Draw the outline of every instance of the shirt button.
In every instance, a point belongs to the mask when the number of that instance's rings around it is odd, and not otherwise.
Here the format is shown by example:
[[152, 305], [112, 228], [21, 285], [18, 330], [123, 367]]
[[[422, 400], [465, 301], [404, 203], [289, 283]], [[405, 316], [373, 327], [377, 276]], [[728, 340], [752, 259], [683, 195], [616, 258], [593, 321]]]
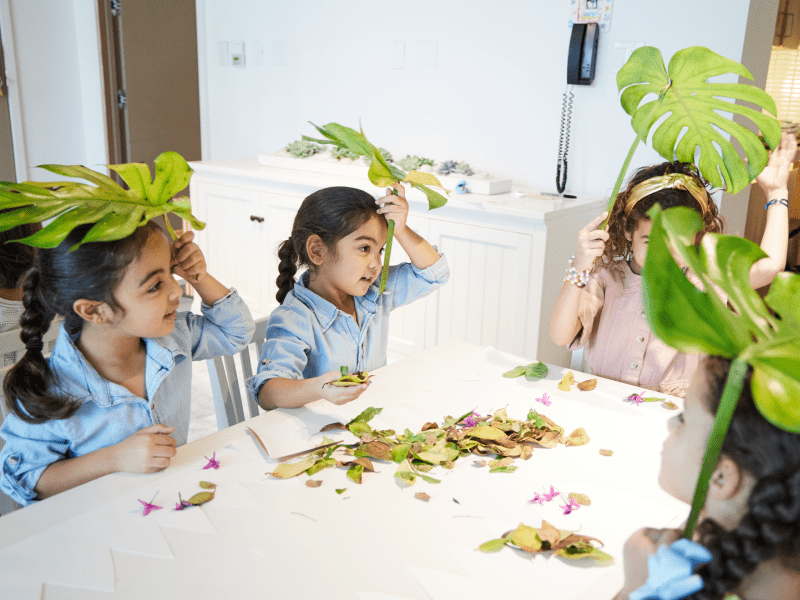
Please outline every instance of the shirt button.
[[19, 460], [17, 457], [13, 456], [11, 456], [10, 458], [9, 456], [8, 462], [11, 464], [17, 464]]
[[639, 336], [636, 338], [637, 342], [642, 342], [644, 341], [644, 337], [643, 336]]
[[641, 315], [642, 318], [645, 318], [646, 317], [645, 312], [642, 312]]
[[630, 365], [631, 370], [632, 369], [634, 369], [638, 368], [638, 363], [634, 362], [633, 361]]

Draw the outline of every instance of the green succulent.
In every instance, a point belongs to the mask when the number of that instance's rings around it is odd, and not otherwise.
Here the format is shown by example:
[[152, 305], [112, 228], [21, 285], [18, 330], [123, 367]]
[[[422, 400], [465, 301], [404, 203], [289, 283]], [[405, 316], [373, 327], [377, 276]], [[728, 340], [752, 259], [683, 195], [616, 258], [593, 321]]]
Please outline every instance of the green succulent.
[[338, 160], [344, 158], [348, 158], [353, 160], [357, 160], [360, 156], [345, 147], [332, 147], [331, 152], [332, 156]]
[[315, 154], [321, 151], [321, 147], [316, 144], [303, 140], [298, 140], [287, 145], [286, 149], [290, 154], [296, 158], [306, 158]]

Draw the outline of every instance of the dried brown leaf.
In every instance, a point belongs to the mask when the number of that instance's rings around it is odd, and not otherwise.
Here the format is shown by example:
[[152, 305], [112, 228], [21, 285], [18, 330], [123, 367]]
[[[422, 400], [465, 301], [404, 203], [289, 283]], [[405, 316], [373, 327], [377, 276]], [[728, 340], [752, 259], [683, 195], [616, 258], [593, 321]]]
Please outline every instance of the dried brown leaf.
[[525, 444], [521, 444], [520, 446], [521, 452], [521, 457], [523, 460], [527, 460], [531, 457], [533, 452], [533, 448], [529, 445]]
[[323, 482], [320, 480], [309, 480], [305, 482], [306, 487], [317, 488], [321, 486]]
[[583, 391], [590, 391], [595, 389], [597, 385], [597, 379], [595, 378], [578, 383], [578, 388]]
[[553, 448], [557, 447], [559, 438], [559, 434], [556, 432], [545, 432], [540, 438], [535, 440], [538, 443], [542, 446], [548, 448]]
[[587, 444], [590, 440], [589, 436], [583, 428], [579, 428], [574, 431], [567, 437], [565, 441], [565, 445], [570, 446], [581, 446]]
[[358, 450], [365, 452], [374, 458], [391, 462], [392, 461], [391, 448], [388, 444], [377, 440], [361, 445]]
[[431, 496], [426, 493], [422, 492], [417, 492], [419, 493], [415, 493], [415, 498], [421, 500], [425, 502], [427, 502], [430, 500]]
[[612, 450], [608, 449], [600, 449], [598, 453], [604, 456], [612, 456], [614, 452]]
[[476, 465], [479, 467], [484, 467], [488, 465], [487, 461], [483, 460], [478, 460], [480, 461], [475, 461], [472, 463]]
[[320, 433], [333, 430], [340, 430], [338, 429], [349, 431], [345, 425], [339, 422], [334, 422], [323, 427], [320, 431]]
[[423, 432], [432, 429], [438, 429], [439, 427], [440, 426], [436, 423], [432, 422], [426, 422], [422, 427], [420, 431]]
[[549, 542], [550, 547], [546, 549], [551, 549], [557, 545], [561, 538], [559, 530], [544, 520], [542, 522], [542, 527], [536, 530], [537, 534], [542, 542]]
[[592, 504], [591, 500], [588, 495], [579, 493], [569, 493], [568, 498], [574, 499], [579, 505], [588, 506]]

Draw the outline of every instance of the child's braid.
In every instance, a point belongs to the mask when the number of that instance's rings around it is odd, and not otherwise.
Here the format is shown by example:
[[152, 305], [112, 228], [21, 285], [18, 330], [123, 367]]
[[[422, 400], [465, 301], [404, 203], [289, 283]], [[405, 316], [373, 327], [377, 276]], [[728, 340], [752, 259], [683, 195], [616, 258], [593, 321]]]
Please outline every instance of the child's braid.
[[294, 246], [293, 239], [290, 238], [281, 243], [278, 252], [278, 257], [280, 258], [279, 269], [279, 274], [276, 280], [278, 288], [276, 295], [277, 301], [282, 304], [287, 294], [293, 289], [295, 282], [294, 277], [297, 271], [298, 254]]

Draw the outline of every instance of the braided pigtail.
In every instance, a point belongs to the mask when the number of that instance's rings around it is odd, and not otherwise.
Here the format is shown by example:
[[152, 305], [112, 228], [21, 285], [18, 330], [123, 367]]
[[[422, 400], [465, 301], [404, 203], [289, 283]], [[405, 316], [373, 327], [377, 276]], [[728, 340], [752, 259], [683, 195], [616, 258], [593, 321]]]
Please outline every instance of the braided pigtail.
[[54, 418], [58, 419], [69, 418], [77, 409], [80, 404], [49, 392], [53, 376], [43, 355], [43, 336], [48, 330], [55, 316], [42, 297], [39, 271], [35, 266], [27, 274], [23, 282], [23, 305], [25, 309], [20, 318], [21, 331], [20, 335], [21, 341], [25, 343], [26, 352], [8, 373], [4, 381], [4, 395], [8, 410], [20, 419], [30, 423], [41, 423]]
[[[734, 530], [727, 531], [710, 519], [704, 520], [698, 528], [699, 540], [712, 554], [712, 560], [698, 568], [696, 572], [704, 579], [704, 588], [690, 597], [694, 600], [722, 600], [726, 594], [735, 592], [745, 577], [754, 572], [761, 563], [777, 557], [788, 570], [798, 571], [797, 558], [800, 554], [800, 435], [779, 429], [764, 419], [755, 406], [750, 390], [750, 369], [721, 452], [754, 478], [755, 483], [748, 499], [748, 511]], [[703, 362], [708, 384], [707, 399], [711, 409], [716, 412], [730, 365], [730, 360], [712, 357]]]
[[277, 301], [282, 304], [287, 294], [293, 289], [295, 282], [294, 277], [297, 271], [298, 254], [294, 246], [292, 237], [281, 243], [278, 252], [278, 256], [280, 260], [279, 267], [279, 274], [276, 280], [278, 288], [276, 296]]

